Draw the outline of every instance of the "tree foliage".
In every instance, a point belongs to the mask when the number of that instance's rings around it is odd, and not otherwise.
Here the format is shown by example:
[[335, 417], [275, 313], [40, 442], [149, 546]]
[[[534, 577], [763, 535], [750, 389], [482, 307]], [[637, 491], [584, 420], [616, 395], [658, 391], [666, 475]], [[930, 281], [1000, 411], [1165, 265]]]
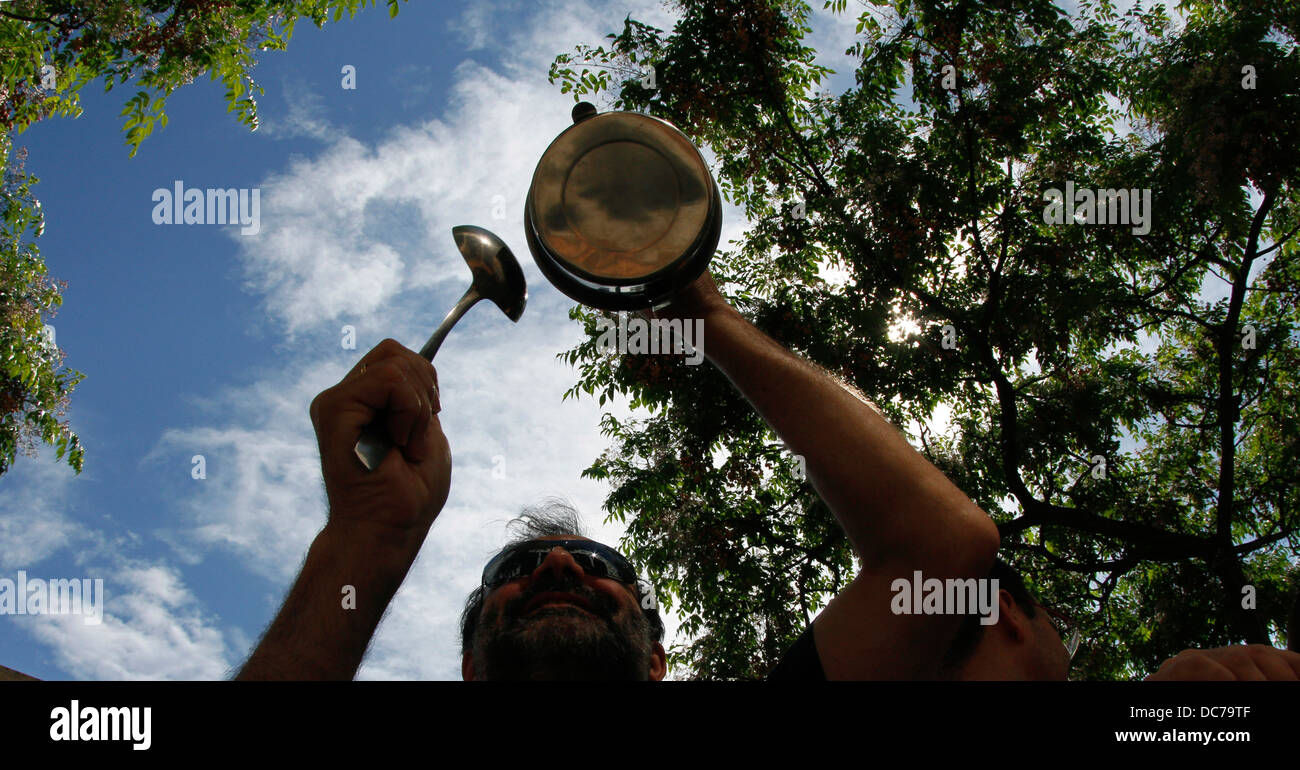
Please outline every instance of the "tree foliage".
[[6, 168], [0, 190], [4, 208], [0, 221], [0, 350], [0, 452], [0, 475], [7, 470], [20, 450], [31, 455], [35, 450], [35, 438], [57, 448], [57, 456], [80, 472], [84, 455], [83, 447], [62, 416], [68, 402], [68, 395], [84, 375], [63, 368], [63, 354], [46, 331], [45, 321], [62, 302], [58, 287], [50, 284], [35, 245], [24, 238], [29, 234], [39, 236], [45, 227], [39, 205], [30, 193], [36, 179], [25, 173], [21, 151], [12, 168]]
[[[106, 91], [132, 83], [140, 88], [123, 107], [125, 137], [132, 157], [155, 126], [166, 127], [165, 101], [176, 90], [206, 73], [224, 85], [228, 110], [252, 130], [257, 128], [256, 96], [265, 92], [251, 77], [259, 51], [286, 49], [298, 19], [306, 17], [320, 28], [332, 18], [336, 22], [378, 0], [83, 0], [79, 2], [18, 2], [0, 8], [0, 49], [6, 52], [0, 85], [0, 126], [22, 130], [35, 121], [53, 114], [80, 115], [79, 91], [87, 84], [101, 78]], [[397, 14], [400, 0], [385, 0], [391, 17]]]
[[[753, 224], [742, 240], [711, 266], [733, 303], [772, 337], [871, 396], [923, 453], [999, 523], [1005, 557], [1029, 575], [1042, 599], [1079, 617], [1088, 641], [1075, 664], [1077, 675], [1116, 679], [1142, 674], [1185, 647], [1279, 640], [1298, 581], [1300, 430], [1294, 410], [1300, 370], [1297, 249], [1300, 107], [1296, 10], [1264, 0], [1184, 3], [1173, 16], [1162, 5], [1119, 14], [1108, 0], [1084, 0], [1073, 18], [1047, 0], [899, 0], [867, 6], [856, 21], [854, 85], [833, 97], [806, 41], [811, 10], [801, 2], [684, 1], [671, 33], [628, 19], [621, 33], [557, 58], [550, 75], [564, 91], [666, 118], [714, 153], [719, 184]], [[562, 355], [580, 374], [570, 395], [630, 396], [639, 418], [602, 420], [612, 445], [586, 473], [612, 483], [608, 513], [628, 522], [627, 548], [657, 575], [662, 596], [675, 603], [691, 641], [672, 651], [672, 662], [701, 679], [763, 676], [821, 605], [854, 576], [848, 543], [780, 444], [718, 372], [668, 356], [608, 356], [597, 350], [595, 312], [575, 307], [591, 338]], [[1088, 189], [1151, 190], [1148, 233], [1127, 225], [1046, 222], [1045, 191], [1070, 183]]]
[[[63, 368], [64, 354], [50, 345], [43, 319], [62, 303], [57, 285], [50, 285], [34, 239], [44, 232], [43, 216], [31, 189], [38, 179], [24, 172], [25, 152], [14, 152], [14, 134], [50, 116], [79, 117], [81, 88], [100, 80], [106, 91], [130, 85], [138, 88], [123, 107], [125, 141], [132, 157], [155, 128], [167, 126], [166, 102], [171, 93], [206, 73], [225, 86], [227, 109], [252, 131], [258, 126], [256, 96], [264, 93], [250, 75], [260, 51], [284, 50], [300, 17], [320, 26], [376, 4], [377, 0], [82, 0], [78, 2], [19, 0], [0, 5], [0, 156], [5, 164], [0, 206], [4, 213], [0, 234], [0, 311], [4, 319], [0, 340], [0, 474], [7, 470], [20, 448], [34, 454], [36, 437], [57, 449], [57, 454], [80, 473], [84, 457], [83, 446], [63, 416], [71, 390], [84, 378], [81, 373]], [[385, 0], [391, 18], [398, 13], [399, 0]]]

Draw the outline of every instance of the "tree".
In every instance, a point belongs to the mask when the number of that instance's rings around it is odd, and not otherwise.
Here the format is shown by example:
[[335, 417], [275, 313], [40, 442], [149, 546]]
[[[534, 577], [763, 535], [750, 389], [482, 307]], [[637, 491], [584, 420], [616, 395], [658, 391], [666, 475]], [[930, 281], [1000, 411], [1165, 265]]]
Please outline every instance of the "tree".
[[[1131, 678], [1185, 647], [1279, 640], [1300, 575], [1295, 560], [1300, 513], [1300, 427], [1293, 412], [1299, 371], [1296, 249], [1300, 59], [1295, 12], [1262, 0], [1184, 3], [1181, 26], [1160, 6], [1118, 14], [1107, 0], [1084, 0], [1073, 20], [1047, 0], [952, 2], [898, 0], [869, 7], [857, 18], [856, 85], [837, 97], [818, 92], [828, 75], [805, 44], [810, 9], [801, 2], [685, 1], [671, 34], [631, 20], [605, 44], [558, 56], [550, 75], [562, 90], [662, 116], [715, 153], [720, 186], [754, 223], [736, 249], [719, 253], [711, 267], [734, 303], [771, 336], [869, 395], [933, 462], [999, 523], [1005, 557], [1028, 575], [1045, 602], [1071, 610], [1090, 641], [1075, 662], [1078, 675]], [[608, 514], [628, 522], [627, 548], [653, 572], [694, 640], [672, 651], [672, 662], [700, 678], [760, 677], [855, 568], [847, 543], [777, 440], [716, 371], [667, 356], [608, 357], [595, 347], [597, 313], [575, 307], [591, 338], [562, 356], [580, 371], [570, 396], [627, 394], [646, 416], [624, 422], [605, 414], [601, 427], [614, 443], [585, 473], [612, 482]], [[1126, 225], [1103, 224], [1098, 210], [1054, 220], [1051, 206], [1068, 188], [1102, 192], [1106, 217], [1132, 216]], [[933, 420], [940, 406], [951, 413], [947, 431]]]
[[78, 438], [59, 417], [64, 413], [70, 392], [83, 377], [79, 372], [62, 370], [63, 356], [42, 322], [62, 303], [59, 289], [49, 283], [35, 245], [23, 239], [28, 231], [38, 237], [44, 228], [38, 202], [30, 195], [35, 179], [24, 173], [21, 151], [13, 168], [6, 168], [0, 190], [4, 207], [0, 225], [0, 313], [4, 313], [0, 332], [0, 428], [0, 475], [11, 465], [19, 449], [33, 454], [35, 437], [56, 448], [58, 456], [80, 472], [85, 454]]
[[[63, 369], [64, 356], [45, 332], [44, 318], [62, 303], [57, 284], [50, 285], [34, 239], [44, 232], [43, 216], [31, 189], [38, 180], [24, 171], [25, 152], [13, 153], [13, 133], [51, 116], [80, 116], [80, 89], [101, 77], [106, 91], [133, 83], [141, 87], [123, 107], [125, 140], [133, 157], [154, 128], [167, 126], [166, 98], [204, 73], [225, 85], [228, 110], [253, 131], [258, 127], [256, 96], [264, 92], [250, 76], [259, 51], [285, 49], [298, 19], [306, 17], [319, 27], [374, 4], [376, 0], [104, 0], [42, 2], [17, 1], [0, 7], [0, 153], [5, 167], [0, 199], [4, 215], [0, 236], [0, 310], [5, 322], [0, 338], [0, 475], [9, 469], [20, 447], [32, 455], [37, 436], [80, 473], [85, 450], [63, 415], [72, 389], [85, 377], [80, 372]], [[386, 0], [390, 17], [398, 14], [399, 0]]]

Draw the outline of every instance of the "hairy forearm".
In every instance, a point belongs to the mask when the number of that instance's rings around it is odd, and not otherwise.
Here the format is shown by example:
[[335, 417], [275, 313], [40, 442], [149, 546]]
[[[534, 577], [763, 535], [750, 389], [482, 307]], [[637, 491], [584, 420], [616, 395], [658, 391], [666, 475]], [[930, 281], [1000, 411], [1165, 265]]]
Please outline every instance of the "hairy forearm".
[[391, 600], [401, 584], [418, 550], [418, 543], [396, 542], [380, 530], [344, 524], [328, 524], [313, 541], [299, 576], [270, 628], [235, 679], [240, 680], [349, 680], [355, 675], [375, 630]]
[[925, 556], [940, 556], [947, 566], [957, 561], [991, 561], [997, 545], [997, 530], [990, 518], [914, 448], [870, 404], [829, 375], [782, 347], [730, 308], [720, 308], [705, 316], [704, 353], [731, 381], [795, 454], [803, 456], [810, 481], [837, 517], [855, 549], [868, 566], [898, 559], [912, 559], [923, 551]]

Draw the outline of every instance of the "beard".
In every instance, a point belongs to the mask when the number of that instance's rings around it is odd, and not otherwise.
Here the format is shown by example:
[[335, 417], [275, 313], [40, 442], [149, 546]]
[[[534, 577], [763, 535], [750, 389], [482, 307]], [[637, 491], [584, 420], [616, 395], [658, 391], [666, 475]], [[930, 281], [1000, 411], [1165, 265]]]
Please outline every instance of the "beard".
[[[578, 581], [563, 578], [541, 584], [534, 583], [526, 592], [506, 603], [494, 617], [483, 616], [472, 648], [477, 680], [498, 681], [648, 681], [652, 653], [648, 621], [640, 611], [630, 612], [609, 595], [590, 588]], [[560, 591], [582, 597], [591, 609], [589, 613], [575, 605], [547, 605], [525, 614], [525, 606], [539, 593]]]

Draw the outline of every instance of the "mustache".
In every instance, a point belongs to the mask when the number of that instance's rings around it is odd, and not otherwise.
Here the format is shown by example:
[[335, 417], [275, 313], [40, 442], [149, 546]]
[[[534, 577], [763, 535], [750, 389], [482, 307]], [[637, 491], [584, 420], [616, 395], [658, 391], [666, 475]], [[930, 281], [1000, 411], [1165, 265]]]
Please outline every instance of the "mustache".
[[564, 576], [544, 578], [533, 582], [528, 589], [509, 601], [503, 608], [503, 617], [518, 618], [522, 616], [528, 604], [539, 595], [549, 593], [561, 593], [572, 594], [585, 602], [592, 613], [603, 619], [612, 620], [619, 608], [619, 603], [606, 593], [590, 588], [574, 577]]

